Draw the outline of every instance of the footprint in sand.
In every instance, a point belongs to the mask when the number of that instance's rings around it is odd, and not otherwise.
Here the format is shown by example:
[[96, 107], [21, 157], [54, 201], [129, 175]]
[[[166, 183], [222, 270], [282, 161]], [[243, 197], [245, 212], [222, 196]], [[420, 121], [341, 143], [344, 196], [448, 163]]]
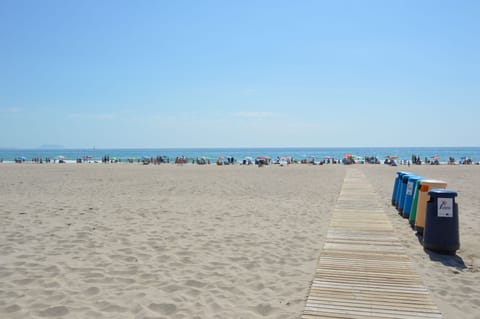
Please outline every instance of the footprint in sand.
[[186, 283], [186, 285], [191, 287], [200, 288], [204, 287], [206, 284], [202, 282], [195, 280], [187, 280]]
[[124, 313], [129, 310], [128, 309], [128, 308], [117, 305], [112, 304], [106, 307], [107, 308], [101, 309], [105, 312], [109, 312]]
[[12, 282], [18, 285], [26, 285], [30, 284], [35, 280], [31, 278], [24, 278], [26, 279], [13, 280]]
[[6, 313], [13, 313], [21, 310], [21, 307], [16, 304], [8, 306], [4, 308], [3, 308], [1, 312]]
[[476, 299], [472, 300], [472, 302], [475, 306], [480, 307], [480, 299]]
[[195, 297], [199, 296], [202, 292], [200, 290], [196, 289], [191, 289], [187, 291], [186, 294], [188, 294], [190, 296]]
[[58, 317], [63, 316], [69, 313], [69, 311], [67, 307], [63, 306], [54, 306], [56, 307], [51, 307], [39, 312], [38, 315], [42, 317]]
[[90, 287], [88, 288], [84, 291], [85, 296], [86, 295], [91, 296], [98, 294], [100, 291], [101, 290], [97, 287]]
[[170, 315], [174, 313], [177, 309], [176, 305], [172, 304], [162, 303], [159, 304], [153, 303], [148, 306], [148, 308], [151, 310], [164, 315]]
[[163, 287], [161, 289], [169, 293], [173, 293], [177, 291], [181, 290], [185, 287], [178, 285], [174, 284], [170, 284], [170, 285]]
[[273, 310], [273, 308], [268, 304], [258, 304], [258, 305], [252, 308], [252, 310], [259, 314], [263, 316], [266, 316], [270, 314]]

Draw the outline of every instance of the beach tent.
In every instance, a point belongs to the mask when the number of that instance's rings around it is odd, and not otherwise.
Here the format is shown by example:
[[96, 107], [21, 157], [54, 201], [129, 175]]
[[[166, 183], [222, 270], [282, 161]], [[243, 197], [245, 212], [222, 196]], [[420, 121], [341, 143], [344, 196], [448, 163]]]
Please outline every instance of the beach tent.
[[247, 156], [247, 158], [246, 156], [243, 160], [243, 164], [246, 165], [252, 165], [254, 161], [252, 157]]
[[364, 164], [365, 162], [365, 161], [364, 157], [359, 156], [355, 155], [353, 157], [354, 162], [360, 164]]
[[280, 166], [288, 165], [289, 163], [288, 159], [285, 157], [280, 157], [278, 163], [279, 165], [280, 163]]
[[440, 164], [440, 157], [437, 155], [435, 155], [431, 157], [432, 159], [432, 164], [436, 165]]
[[204, 156], [202, 157], [197, 158], [196, 163], [200, 165], [206, 165], [210, 160], [210, 158], [208, 158]]
[[348, 165], [352, 164], [354, 163], [353, 156], [352, 154], [344, 154], [342, 161], [343, 164]]
[[265, 165], [269, 165], [271, 161], [271, 158], [268, 156], [258, 156], [255, 160], [255, 164], [261, 166]]

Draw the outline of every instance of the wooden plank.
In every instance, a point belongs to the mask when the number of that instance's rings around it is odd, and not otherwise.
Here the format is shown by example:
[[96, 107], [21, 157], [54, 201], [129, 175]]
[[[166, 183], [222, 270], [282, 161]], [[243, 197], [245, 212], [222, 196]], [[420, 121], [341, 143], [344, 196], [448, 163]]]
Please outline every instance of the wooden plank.
[[322, 313], [343, 315], [339, 318], [345, 318], [344, 316], [348, 316], [352, 315], [356, 318], [378, 318], [401, 319], [438, 319], [442, 318], [440, 313], [423, 314], [416, 312], [404, 312], [406, 313], [398, 312], [385, 312], [371, 309], [363, 311], [358, 309], [345, 309], [330, 307], [322, 307], [318, 308], [305, 306], [305, 311], [308, 311], [310, 314], [315, 313]]
[[317, 288], [313, 287], [309, 296], [313, 300], [320, 298], [324, 298], [325, 296], [329, 296], [341, 299], [346, 299], [363, 300], [371, 302], [381, 302], [398, 304], [404, 303], [408, 304], [429, 305], [435, 305], [428, 296], [427, 294], [409, 293], [402, 293], [400, 292], [393, 295], [385, 294], [381, 294], [377, 292], [373, 291], [370, 292], [364, 291], [352, 293], [351, 291], [333, 292], [332, 294], [332, 288], [327, 289], [321, 288]]
[[325, 310], [328, 309], [337, 311], [338, 310], [351, 312], [355, 312], [367, 314], [374, 313], [380, 314], [386, 317], [392, 316], [392, 318], [396, 318], [400, 316], [411, 316], [414, 309], [415, 313], [415, 318], [429, 318], [438, 316], [438, 310], [433, 309], [407, 308], [400, 308], [394, 304], [390, 304], [386, 306], [375, 305], [371, 303], [355, 304], [352, 303], [348, 304], [344, 303], [324, 302], [319, 302], [317, 303], [310, 303], [306, 305], [310, 309], [320, 308]]
[[405, 252], [404, 248], [394, 233], [393, 228], [371, 186], [360, 172], [352, 168], [348, 170], [338, 199], [333, 212], [324, 246], [319, 257], [318, 264], [306, 303], [302, 318], [349, 318], [353, 319], [376, 318], [380, 319], [443, 318]]
[[369, 307], [374, 308], [376, 307], [384, 309], [392, 309], [400, 311], [410, 310], [414, 310], [420, 312], [435, 313], [439, 312], [436, 306], [432, 304], [428, 305], [419, 304], [403, 303], [399, 303], [392, 306], [391, 301], [387, 302], [383, 302], [374, 300], [354, 299], [344, 299], [336, 298], [330, 297], [332, 298], [312, 298], [309, 302], [310, 306], [316, 305], [320, 305], [326, 303], [330, 305], [334, 305], [362, 307], [368, 306]]

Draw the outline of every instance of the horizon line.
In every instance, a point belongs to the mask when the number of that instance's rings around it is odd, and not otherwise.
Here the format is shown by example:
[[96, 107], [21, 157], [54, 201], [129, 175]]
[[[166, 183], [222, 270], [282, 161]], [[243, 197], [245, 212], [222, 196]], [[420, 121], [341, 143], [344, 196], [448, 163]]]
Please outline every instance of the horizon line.
[[480, 148], [480, 146], [471, 146], [467, 145], [463, 146], [242, 146], [238, 147], [220, 146], [213, 146], [191, 147], [185, 146], [171, 147], [64, 147], [59, 145], [59, 147], [0, 147], [0, 150], [103, 150], [120, 149], [124, 150], [135, 149], [286, 149], [334, 149], [357, 148]]

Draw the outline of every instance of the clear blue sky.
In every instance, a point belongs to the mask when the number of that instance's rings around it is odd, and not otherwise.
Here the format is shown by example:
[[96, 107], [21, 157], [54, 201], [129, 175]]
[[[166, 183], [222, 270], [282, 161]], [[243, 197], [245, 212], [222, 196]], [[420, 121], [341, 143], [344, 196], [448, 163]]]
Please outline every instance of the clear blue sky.
[[67, 147], [162, 147], [363, 146], [480, 146], [480, 1], [225, 1], [146, 1], [66, 0], [50, 1], [0, 0], [0, 147], [36, 147], [46, 144], [55, 144]]

